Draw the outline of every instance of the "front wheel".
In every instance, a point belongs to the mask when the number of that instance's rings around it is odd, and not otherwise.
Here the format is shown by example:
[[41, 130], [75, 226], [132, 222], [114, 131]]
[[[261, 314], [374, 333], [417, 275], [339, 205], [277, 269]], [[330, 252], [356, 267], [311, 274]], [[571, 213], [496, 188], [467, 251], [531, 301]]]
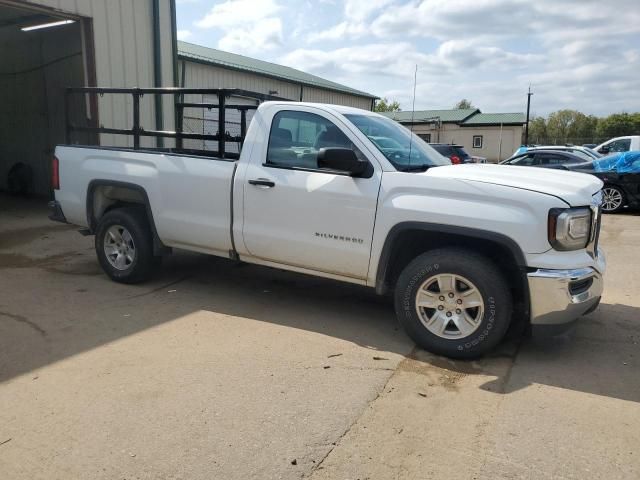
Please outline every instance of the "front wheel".
[[618, 212], [623, 209], [625, 202], [624, 192], [619, 187], [611, 185], [607, 185], [602, 189], [603, 197], [602, 210], [606, 213], [614, 213]]
[[512, 300], [509, 288], [502, 274], [490, 260], [471, 251], [459, 248], [448, 248], [427, 252], [417, 257], [404, 269], [397, 282], [395, 294], [395, 305], [397, 317], [411, 338], [421, 347], [434, 353], [454, 358], [473, 358], [485, 354], [496, 346], [503, 338], [509, 326], [512, 312]]

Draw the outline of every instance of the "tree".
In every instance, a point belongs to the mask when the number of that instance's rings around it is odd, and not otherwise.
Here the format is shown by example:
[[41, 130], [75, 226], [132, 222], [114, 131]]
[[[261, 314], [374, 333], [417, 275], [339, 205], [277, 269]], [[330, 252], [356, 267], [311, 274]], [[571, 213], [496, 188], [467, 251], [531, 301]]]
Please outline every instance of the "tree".
[[613, 114], [600, 120], [597, 127], [597, 135], [604, 139], [620, 136], [640, 134], [640, 113], [631, 114], [625, 113], [620, 113], [618, 114]]
[[546, 126], [548, 139], [554, 144], [577, 143], [586, 143], [595, 136], [597, 121], [596, 117], [592, 116], [587, 116], [579, 111], [564, 109], [566, 110], [560, 110], [549, 115]]
[[382, 98], [377, 101], [374, 107], [374, 112], [396, 112], [401, 111], [399, 102], [395, 101], [391, 102], [386, 98]]
[[546, 119], [543, 117], [538, 117], [534, 116], [534, 117], [530, 119], [529, 126], [529, 144], [540, 144], [547, 143], [547, 130]]
[[605, 118], [599, 118], [592, 115], [586, 115], [578, 111], [566, 109], [553, 112], [546, 118], [533, 116], [529, 124], [529, 144], [540, 144], [555, 145], [568, 143], [578, 145], [586, 143], [597, 143], [617, 136], [634, 135], [640, 135], [640, 112], [632, 113], [619, 113], [610, 115]]
[[476, 107], [472, 105], [471, 101], [464, 98], [455, 104], [454, 108], [459, 109], [475, 109]]

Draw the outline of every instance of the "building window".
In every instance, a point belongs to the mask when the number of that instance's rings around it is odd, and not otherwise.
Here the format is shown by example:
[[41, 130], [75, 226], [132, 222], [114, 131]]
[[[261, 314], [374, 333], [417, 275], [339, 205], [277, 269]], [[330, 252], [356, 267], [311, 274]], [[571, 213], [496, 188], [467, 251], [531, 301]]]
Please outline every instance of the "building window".
[[418, 134], [418, 136], [426, 142], [429, 143], [431, 142], [431, 134], [429, 133], [425, 134]]
[[481, 135], [477, 135], [473, 136], [473, 148], [483, 148], [483, 136]]

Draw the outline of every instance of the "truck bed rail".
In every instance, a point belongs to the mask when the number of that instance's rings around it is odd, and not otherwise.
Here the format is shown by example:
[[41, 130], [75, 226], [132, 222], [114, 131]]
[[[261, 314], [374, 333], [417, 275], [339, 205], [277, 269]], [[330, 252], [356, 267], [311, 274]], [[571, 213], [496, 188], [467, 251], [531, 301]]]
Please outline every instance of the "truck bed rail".
[[[241, 146], [246, 135], [247, 127], [247, 111], [256, 110], [260, 102], [271, 100], [288, 100], [280, 97], [239, 89], [180, 88], [173, 87], [161, 88], [124, 88], [102, 87], [72, 87], [65, 89], [66, 144], [74, 144], [74, 133], [81, 132], [92, 134], [109, 134], [133, 137], [133, 149], [137, 150], [141, 149], [141, 137], [147, 137], [176, 139], [175, 151], [184, 151], [184, 140], [206, 141], [217, 142], [217, 150], [199, 149], [188, 148], [190, 152], [198, 151], [202, 155], [224, 158], [238, 158], [239, 153], [226, 151], [226, 142], [235, 142]], [[78, 95], [103, 96], [106, 94], [125, 95], [132, 97], [132, 129], [107, 127], [97, 124], [97, 104], [93, 105], [94, 112], [87, 125], [78, 125], [71, 120], [71, 98]], [[174, 97], [176, 131], [146, 129], [141, 125], [140, 110], [141, 98], [146, 95], [170, 95]], [[217, 109], [217, 118], [218, 128], [216, 134], [184, 132], [184, 113], [187, 108], [209, 110]], [[232, 134], [227, 128], [227, 114], [231, 109], [240, 113], [240, 134]], [[184, 102], [184, 95], [217, 96], [217, 102]], [[243, 104], [228, 102], [231, 98], [255, 100], [256, 104]], [[164, 150], [163, 145], [160, 141], [159, 149]]]

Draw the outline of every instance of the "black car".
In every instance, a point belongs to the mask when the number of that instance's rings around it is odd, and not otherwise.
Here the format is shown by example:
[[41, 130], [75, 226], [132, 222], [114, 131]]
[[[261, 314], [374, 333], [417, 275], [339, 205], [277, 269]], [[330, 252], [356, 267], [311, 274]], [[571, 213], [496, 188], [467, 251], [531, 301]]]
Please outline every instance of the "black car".
[[615, 213], [620, 211], [626, 206], [633, 208], [640, 208], [640, 152], [624, 152], [579, 165], [565, 166], [567, 170], [595, 175], [603, 181], [604, 185], [602, 190], [603, 196], [602, 211], [608, 213]]
[[568, 165], [581, 164], [590, 163], [586, 156], [582, 156], [569, 152], [557, 150], [546, 150], [537, 150], [525, 152], [514, 156], [500, 163], [503, 165], [530, 166], [557, 169], [563, 169]]
[[452, 164], [474, 163], [472, 157], [465, 151], [463, 146], [459, 145], [452, 144], [448, 144], [430, 143], [429, 145], [442, 155], [450, 159]]

